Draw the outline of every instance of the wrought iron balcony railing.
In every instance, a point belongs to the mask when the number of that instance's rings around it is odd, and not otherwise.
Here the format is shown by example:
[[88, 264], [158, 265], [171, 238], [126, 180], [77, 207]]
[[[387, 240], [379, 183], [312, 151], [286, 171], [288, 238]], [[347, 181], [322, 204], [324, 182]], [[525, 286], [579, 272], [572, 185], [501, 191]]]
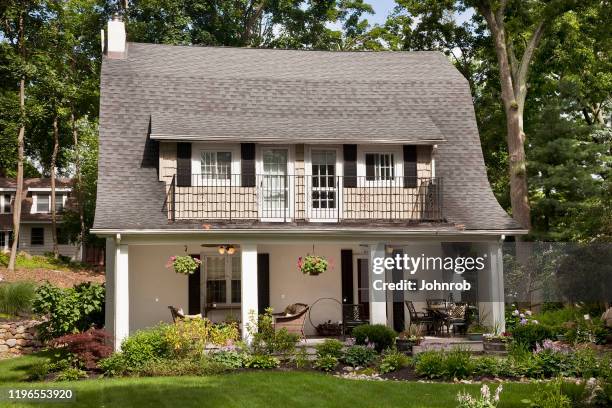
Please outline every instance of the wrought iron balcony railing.
[[442, 182], [441, 178], [412, 178], [384, 175], [380, 177], [358, 176], [261, 174], [255, 175], [239, 175], [215, 174], [211, 175], [195, 175], [179, 178], [175, 174], [167, 188], [167, 195], [164, 208], [170, 220], [252, 220], [276, 222], [310, 221], [315, 222], [372, 221], [443, 221]]

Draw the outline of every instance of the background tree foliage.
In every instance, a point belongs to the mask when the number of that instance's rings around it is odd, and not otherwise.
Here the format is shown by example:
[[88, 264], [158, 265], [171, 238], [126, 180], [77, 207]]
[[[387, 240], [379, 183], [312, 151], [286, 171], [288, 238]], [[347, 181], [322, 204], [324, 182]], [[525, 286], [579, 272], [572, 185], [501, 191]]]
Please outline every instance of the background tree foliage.
[[[25, 123], [26, 176], [50, 175], [54, 144], [54, 120], [58, 127], [58, 149], [55, 164], [58, 174], [77, 178], [75, 197], [77, 205], [64, 216], [71, 238], [80, 242], [95, 242], [88, 234], [94, 216], [97, 166], [97, 127], [100, 56], [100, 31], [114, 12], [124, 13], [129, 41], [180, 45], [285, 48], [341, 51], [358, 50], [440, 50], [446, 54], [470, 83], [489, 178], [501, 206], [511, 211], [507, 117], [508, 103], [503, 103], [499, 60], [483, 6], [489, 6], [495, 12], [503, 5], [507, 45], [517, 57], [523, 54], [541, 21], [547, 21], [528, 68], [524, 109], [526, 172], [533, 238], [581, 241], [612, 240], [610, 169], [611, 161], [610, 106], [612, 91], [610, 1], [531, 0], [527, 1], [447, 0], [400, 0], [383, 24], [371, 26], [368, 19], [374, 8], [363, 0], [131, 0], [107, 0], [4, 0], [0, 5], [0, 173], [14, 177], [17, 163], [17, 137], [21, 123]], [[18, 53], [16, 27], [20, 10], [25, 15], [25, 58]], [[26, 114], [21, 116], [19, 106], [19, 79], [26, 75]]]

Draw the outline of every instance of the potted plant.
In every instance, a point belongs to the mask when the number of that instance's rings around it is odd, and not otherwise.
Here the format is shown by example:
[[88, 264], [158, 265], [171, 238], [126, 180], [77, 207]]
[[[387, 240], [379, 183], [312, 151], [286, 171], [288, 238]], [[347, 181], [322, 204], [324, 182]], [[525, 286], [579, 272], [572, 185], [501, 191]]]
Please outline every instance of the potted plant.
[[420, 344], [423, 338], [421, 334], [422, 333], [421, 326], [410, 326], [408, 330], [401, 332], [396, 339], [396, 346], [399, 351], [408, 353], [412, 353], [413, 346]]
[[304, 257], [299, 257], [297, 266], [303, 274], [307, 274], [313, 276], [319, 275], [327, 270], [329, 263], [327, 259], [321, 256], [313, 255], [307, 255]]
[[470, 325], [467, 331], [467, 335], [469, 340], [472, 341], [482, 341], [485, 333], [489, 332], [489, 328], [478, 323], [477, 323]]
[[483, 335], [484, 342], [483, 343], [483, 347], [485, 351], [497, 352], [501, 352], [506, 351], [506, 347], [508, 342], [511, 338], [510, 333], [506, 332], [500, 333], [502, 334], [488, 333]]
[[166, 267], [174, 269], [175, 272], [180, 274], [189, 275], [194, 273], [201, 263], [201, 261], [188, 255], [181, 255], [177, 256], [171, 256], [166, 263]]

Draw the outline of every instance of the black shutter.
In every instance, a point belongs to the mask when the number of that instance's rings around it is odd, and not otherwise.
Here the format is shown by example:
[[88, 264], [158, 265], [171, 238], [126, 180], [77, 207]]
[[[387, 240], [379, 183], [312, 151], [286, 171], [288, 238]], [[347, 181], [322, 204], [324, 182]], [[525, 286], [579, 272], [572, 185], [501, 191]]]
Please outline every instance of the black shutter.
[[255, 187], [256, 182], [255, 169], [255, 143], [241, 143], [241, 183], [242, 187]]
[[191, 143], [187, 143], [179, 142], [177, 145], [177, 186], [184, 187], [191, 186], [191, 176], [192, 172], [191, 167]]
[[[200, 285], [201, 283], [201, 269], [199, 266], [192, 275], [191, 273], [188, 277], [188, 314], [197, 314], [202, 312], [201, 307]], [[190, 255], [194, 258], [198, 259], [201, 257], [198, 255]]]
[[354, 304], [353, 289], [353, 255], [352, 250], [346, 250], [342, 249], [341, 252], [341, 276], [342, 298], [342, 303], [347, 304]]
[[263, 314], [266, 308], [270, 307], [270, 285], [269, 262], [269, 254], [265, 253], [259, 253], [257, 257], [258, 291], [258, 313]]
[[353, 188], [357, 187], [357, 145], [347, 145], [349, 144], [343, 146], [344, 164], [344, 187]]
[[404, 188], [412, 188], [417, 187], [417, 146], [411, 145], [403, 145], [404, 163]]

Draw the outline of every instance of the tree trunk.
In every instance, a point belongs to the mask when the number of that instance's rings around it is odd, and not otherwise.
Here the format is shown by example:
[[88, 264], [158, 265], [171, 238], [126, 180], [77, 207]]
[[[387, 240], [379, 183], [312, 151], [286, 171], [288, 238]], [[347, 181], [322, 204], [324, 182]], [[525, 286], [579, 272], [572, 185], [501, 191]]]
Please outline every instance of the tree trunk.
[[59, 148], [59, 141], [58, 118], [56, 113], [53, 122], [53, 132], [54, 142], [51, 160], [51, 209], [52, 227], [53, 249], [55, 259], [59, 258], [59, 253], [57, 231], [57, 222], [56, 199], [56, 170], [57, 156]]
[[75, 168], [76, 178], [75, 191], [79, 214], [80, 230], [78, 243], [75, 255], [75, 259], [83, 262], [85, 231], [84, 212], [82, 188], [81, 162], [80, 153], [80, 149], [78, 137], [78, 132], [74, 112], [71, 112], [71, 124], [73, 139], [73, 143], [75, 147]]
[[[20, 108], [20, 119], [21, 123], [18, 135], [18, 140], [17, 181], [13, 212], [13, 240], [8, 267], [8, 271], [14, 271], [16, 262], [16, 258], [19, 239], [21, 215], [23, 192], [24, 168], [25, 110], [25, 75], [21, 76], [19, 88]], [[24, 34], [24, 17], [22, 12], [19, 18], [19, 49], [22, 59], [25, 55]]]

